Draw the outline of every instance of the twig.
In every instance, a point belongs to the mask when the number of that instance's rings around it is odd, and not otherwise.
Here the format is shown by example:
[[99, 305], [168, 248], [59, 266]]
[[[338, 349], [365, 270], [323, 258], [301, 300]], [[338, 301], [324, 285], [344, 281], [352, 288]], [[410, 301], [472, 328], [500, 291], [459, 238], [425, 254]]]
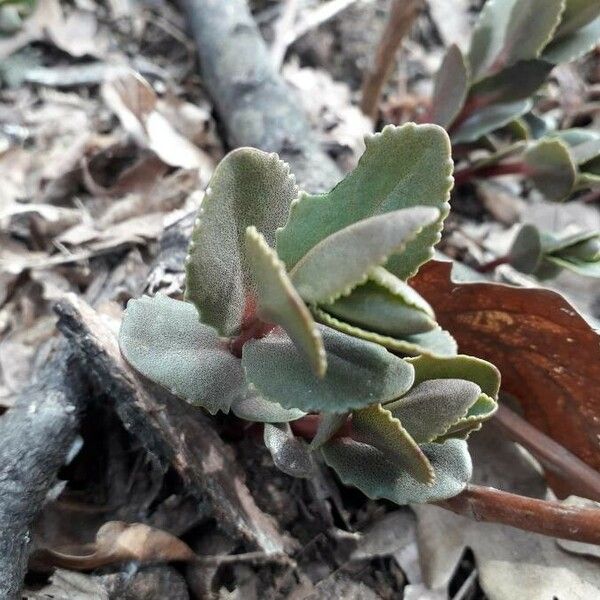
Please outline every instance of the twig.
[[528, 166], [523, 163], [517, 162], [515, 163], [507, 163], [491, 165], [487, 165], [480, 167], [475, 166], [466, 167], [455, 172], [454, 175], [455, 185], [460, 185], [468, 182], [475, 178], [490, 178], [514, 174], [527, 175]]
[[600, 474], [562, 446], [527, 422], [516, 413], [501, 403], [494, 418], [510, 438], [524, 447], [534, 455], [544, 467], [569, 483], [577, 494], [600, 502]]
[[584, 508], [564, 505], [559, 502], [530, 498], [502, 491], [489, 487], [474, 485], [468, 485], [466, 489], [455, 497], [435, 503], [436, 505], [460, 515], [482, 522], [495, 522], [548, 536], [595, 544], [600, 544], [600, 509]]
[[293, 40], [293, 34], [294, 24], [299, 8], [299, 4], [302, 0], [286, 0], [282, 13], [274, 27], [274, 38], [270, 48], [274, 67], [279, 70], [284, 60], [286, 52]]
[[376, 50], [372, 68], [366, 71], [362, 87], [361, 109], [367, 116], [376, 119], [379, 98], [393, 68], [397, 51], [403, 39], [409, 31], [422, 6], [422, 0], [393, 0], [388, 20]]

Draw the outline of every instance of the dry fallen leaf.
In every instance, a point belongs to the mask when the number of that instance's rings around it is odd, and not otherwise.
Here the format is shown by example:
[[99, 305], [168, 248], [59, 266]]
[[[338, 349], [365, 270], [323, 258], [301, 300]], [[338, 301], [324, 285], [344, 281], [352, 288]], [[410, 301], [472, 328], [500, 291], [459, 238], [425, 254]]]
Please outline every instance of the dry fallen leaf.
[[[481, 585], [488, 600], [513, 600], [523, 598], [529, 600], [588, 600], [600, 596], [600, 573], [596, 562], [563, 551], [554, 539], [500, 524], [478, 522], [432, 505], [414, 505], [418, 521], [417, 527], [421, 562], [426, 582], [433, 587], [446, 586], [454, 573], [467, 546], [473, 551]], [[474, 482], [533, 497], [545, 497], [546, 485], [533, 461], [514, 444], [504, 437], [497, 426], [492, 423], [473, 436], [469, 444], [474, 459]]]
[[[423, 267], [411, 283], [434, 308], [438, 322], [456, 338], [461, 352], [481, 357], [495, 364], [501, 370], [503, 390], [518, 398], [523, 408], [525, 417], [535, 426], [594, 468], [600, 471], [600, 394], [600, 336], [561, 294], [545, 289], [526, 289], [491, 283], [456, 283], [451, 280], [452, 263], [433, 261]], [[548, 474], [557, 493], [563, 495], [570, 493], [569, 485]]]
[[57, 566], [74, 570], [89, 570], [112, 564], [133, 561], [144, 563], [183, 561], [193, 561], [198, 557], [183, 541], [168, 532], [139, 523], [127, 523], [120, 521], [108, 521], [97, 531], [95, 543], [54, 549], [41, 547], [32, 554], [32, 563], [39, 569]]
[[103, 83], [101, 90], [102, 96], [107, 105], [118, 117], [126, 131], [142, 146], [151, 149], [168, 165], [190, 169], [197, 168], [212, 170], [213, 162], [196, 146], [174, 128], [166, 117], [157, 110], [158, 99], [150, 84], [136, 72], [132, 71], [126, 73], [120, 72]]

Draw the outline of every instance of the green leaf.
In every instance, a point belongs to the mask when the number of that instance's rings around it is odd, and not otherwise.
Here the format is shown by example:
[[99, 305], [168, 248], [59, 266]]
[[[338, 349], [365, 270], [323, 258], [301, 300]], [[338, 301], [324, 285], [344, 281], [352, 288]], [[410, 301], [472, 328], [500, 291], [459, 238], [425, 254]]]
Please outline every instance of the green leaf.
[[464, 104], [468, 92], [469, 78], [468, 68], [461, 50], [456, 44], [452, 44], [448, 49], [435, 78], [430, 117], [430, 121], [446, 128], [451, 124], [460, 112]]
[[290, 428], [289, 424], [275, 424], [265, 423], [264, 428], [264, 442], [271, 454], [275, 466], [285, 473], [295, 477], [308, 478], [313, 476], [314, 466], [311, 454], [306, 443], [299, 439], [295, 438]]
[[588, 262], [600, 261], [600, 232], [596, 231], [594, 232], [586, 232], [573, 237], [573, 243], [565, 245], [553, 253], [564, 259]]
[[542, 56], [543, 60], [556, 64], [570, 62], [581, 57], [590, 51], [597, 45], [600, 38], [600, 17], [596, 19], [584, 27], [553, 41], [546, 47]]
[[436, 479], [432, 485], [420, 483], [405, 470], [401, 464], [387, 459], [383, 453], [370, 445], [360, 443], [347, 438], [340, 438], [331, 441], [324, 445], [321, 450], [327, 464], [334, 469], [344, 484], [355, 486], [371, 499], [385, 498], [401, 505], [413, 503], [433, 502], [454, 496], [462, 491], [470, 479], [472, 472], [472, 465], [466, 442], [452, 438], [442, 444], [435, 443], [423, 445], [421, 448], [433, 467]]
[[566, 0], [566, 6], [562, 16], [560, 25], [555, 35], [555, 39], [559, 39], [580, 29], [593, 22], [596, 18], [600, 16], [600, 2], [597, 0]]
[[402, 339], [394, 338], [363, 329], [338, 319], [319, 308], [313, 308], [313, 312], [318, 321], [333, 328], [353, 336], [379, 344], [395, 352], [412, 356], [423, 354], [429, 354], [447, 356], [455, 355], [457, 351], [457, 345], [453, 337], [446, 331], [438, 328], [426, 333], [406, 336]]
[[461, 379], [431, 379], [414, 386], [406, 395], [384, 406], [399, 420], [418, 444], [430, 442], [447, 433], [451, 426], [467, 415], [469, 409], [477, 400], [481, 393], [480, 387], [474, 383]]
[[492, 105], [479, 110], [463, 121], [452, 134], [452, 141], [456, 144], [476, 141], [483, 136], [510, 123], [510, 122], [531, 110], [533, 103], [529, 100], [522, 100], [516, 102]]
[[553, 67], [553, 65], [544, 61], [535, 59], [531, 60], [520, 61], [496, 74], [481, 80], [472, 87], [469, 96], [469, 101], [473, 101], [478, 106], [485, 106], [493, 104], [514, 102], [527, 99], [535, 93], [545, 81]]
[[546, 256], [546, 260], [559, 267], [565, 268], [578, 274], [589, 277], [600, 278], [600, 261], [591, 262], [583, 261], [569, 260], [556, 256]]
[[268, 322], [282, 325], [295, 344], [307, 357], [315, 373], [321, 378], [325, 373], [327, 364], [322, 339], [310, 312], [289, 279], [283, 264], [278, 258], [276, 252], [268, 246], [263, 236], [253, 226], [246, 229], [246, 252], [253, 291], [256, 295], [259, 316]]
[[236, 397], [231, 404], [231, 411], [238, 417], [245, 420], [254, 422], [275, 423], [279, 423], [293, 421], [298, 419], [306, 414], [298, 409], [285, 409], [279, 404], [265, 400], [251, 386], [247, 386], [243, 393]]
[[294, 178], [290, 175], [288, 166], [274, 154], [268, 154], [252, 148], [240, 148], [229, 153], [217, 166], [203, 200], [192, 236], [186, 261], [186, 299], [196, 305], [204, 321], [223, 335], [233, 335], [238, 332], [241, 323], [245, 305], [248, 276], [245, 254], [245, 233], [248, 226], [255, 225], [265, 237], [268, 244], [274, 245], [275, 230], [284, 223], [291, 203], [298, 193]]
[[419, 232], [439, 219], [439, 210], [429, 207], [413, 207], [367, 218], [335, 232], [310, 249], [305, 256], [296, 263], [290, 273], [291, 280], [303, 299], [311, 303], [332, 302], [338, 297], [348, 294], [352, 289], [366, 280], [371, 269], [384, 263], [391, 254], [402, 251]]
[[600, 134], [597, 132], [589, 129], [581, 128], [572, 128], [568, 129], [552, 131], [548, 133], [548, 137], [557, 137], [565, 142], [568, 146], [573, 148], [586, 143], [598, 140], [600, 139]]
[[463, 379], [477, 384], [485, 394], [493, 398], [497, 398], [500, 387], [500, 373], [494, 365], [482, 359], [466, 355], [459, 355], [451, 357], [436, 357], [423, 355], [418, 357], [405, 359], [415, 368], [415, 386], [429, 379]]
[[327, 355], [328, 367], [325, 377], [319, 380], [315, 377], [306, 358], [300, 354], [288, 338], [274, 332], [264, 338], [247, 342], [243, 348], [242, 362], [248, 383], [252, 384], [264, 398], [288, 408], [297, 408], [304, 411], [342, 412], [380, 402], [386, 402], [401, 395], [411, 387], [413, 382], [413, 368], [406, 362], [390, 353], [379, 345], [358, 339], [321, 326], [321, 331]]
[[410, 123], [400, 127], [386, 126], [381, 133], [365, 137], [366, 150], [354, 171], [328, 193], [319, 195], [302, 195], [291, 207], [289, 219], [284, 228], [277, 232], [277, 251], [289, 270], [313, 247], [331, 234], [368, 217], [414, 206], [430, 206], [440, 210], [440, 218], [434, 225], [424, 228], [414, 240], [408, 244], [403, 252], [388, 261], [388, 269], [403, 280], [414, 274], [420, 265], [433, 257], [432, 246], [439, 241], [442, 222], [449, 210], [448, 200], [453, 181], [450, 143], [446, 132], [436, 125], [417, 125]]
[[429, 304], [414, 290], [407, 284], [379, 266], [372, 270], [366, 283], [355, 288], [349, 295], [341, 297], [334, 302], [321, 306], [325, 311], [339, 319], [367, 330], [393, 337], [401, 337], [426, 332], [437, 328], [433, 311]]
[[445, 434], [434, 440], [439, 443], [451, 438], [463, 439], [467, 439], [471, 433], [480, 429], [483, 422], [491, 418], [498, 408], [498, 403], [483, 392], [469, 410], [466, 416], [462, 418], [449, 428]]
[[571, 147], [570, 152], [572, 158], [576, 164], [581, 165], [583, 170], [586, 170], [585, 165], [596, 158], [600, 156], [600, 135], [597, 139], [593, 139], [577, 145], [573, 147]]
[[319, 448], [336, 434], [341, 427], [347, 420], [350, 413], [348, 411], [343, 413], [322, 413], [315, 435], [312, 440], [310, 446], [311, 450], [315, 450]]
[[576, 182], [576, 169], [567, 146], [562, 140], [549, 138], [540, 140], [530, 147], [524, 154], [523, 159], [527, 169], [527, 174], [536, 186], [548, 199], [557, 201], [562, 200], [571, 194]]
[[533, 225], [526, 224], [522, 226], [513, 242], [509, 253], [511, 266], [523, 273], [534, 273], [539, 266], [543, 256], [542, 242], [539, 230]]
[[488, 0], [480, 14], [473, 36], [469, 57], [473, 78], [476, 81], [486, 75], [493, 74], [521, 60], [538, 58], [541, 52], [551, 39], [559, 23], [564, 6], [564, 0]]
[[231, 354], [223, 340], [219, 338], [215, 330], [199, 322], [196, 309], [190, 304], [160, 294], [152, 298], [145, 296], [139, 299], [129, 301], [123, 319], [119, 336], [121, 351], [128, 362], [138, 371], [153, 381], [169, 389], [174, 394], [195, 405], [200, 406], [213, 414], [220, 410], [228, 412], [232, 401], [245, 392], [246, 386], [240, 361]]
[[352, 438], [377, 449], [385, 455], [386, 459], [402, 467], [418, 481], [425, 484], [432, 484], [436, 478], [431, 464], [417, 443], [406, 430], [403, 423], [384, 407], [378, 404], [354, 412], [352, 419]]

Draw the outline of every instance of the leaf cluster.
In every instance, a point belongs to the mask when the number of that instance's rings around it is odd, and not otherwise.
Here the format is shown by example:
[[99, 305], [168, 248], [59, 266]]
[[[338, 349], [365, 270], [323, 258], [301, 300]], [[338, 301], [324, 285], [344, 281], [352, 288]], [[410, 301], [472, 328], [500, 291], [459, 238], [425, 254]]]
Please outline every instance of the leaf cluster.
[[[473, 160], [468, 170], [476, 176], [491, 173], [519, 173], [527, 177], [550, 200], [562, 200], [582, 189], [598, 187], [600, 183], [600, 141], [597, 133], [579, 129], [556, 132], [551, 125], [533, 111], [535, 97], [555, 65], [577, 59], [592, 49], [600, 39], [600, 3], [596, 0], [488, 0], [480, 14], [466, 55], [455, 45], [449, 48], [437, 75], [429, 120], [445, 127], [450, 132], [453, 144], [463, 146], [471, 150], [486, 150], [486, 158]], [[502, 143], [507, 138], [513, 141], [507, 145]]]
[[355, 170], [328, 193], [310, 194], [299, 191], [287, 165], [276, 156], [246, 147], [230, 152], [217, 167], [200, 208], [186, 259], [186, 288], [184, 302], [161, 295], [130, 301], [119, 333], [123, 356], [141, 373], [191, 403], [212, 412], [232, 412], [239, 418], [264, 423], [264, 438], [277, 466], [291, 475], [310, 476], [315, 455], [321, 455], [344, 482], [354, 485], [371, 497], [385, 497], [399, 503], [424, 502], [449, 497], [462, 491], [472, 471], [465, 439], [495, 412], [500, 374], [491, 364], [473, 357], [457, 355], [456, 342], [437, 323], [431, 306], [406, 281], [431, 257], [449, 207], [452, 165], [448, 135], [438, 125], [409, 125], [390, 127], [366, 139], [366, 150]]

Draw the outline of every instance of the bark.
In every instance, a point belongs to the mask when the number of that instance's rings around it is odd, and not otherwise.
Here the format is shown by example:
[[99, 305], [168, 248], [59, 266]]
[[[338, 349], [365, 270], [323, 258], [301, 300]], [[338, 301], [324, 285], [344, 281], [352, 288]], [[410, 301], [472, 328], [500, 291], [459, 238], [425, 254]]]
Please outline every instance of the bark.
[[334, 162], [320, 147], [301, 108], [299, 100], [276, 71], [271, 57], [249, 10], [245, 0], [180, 0], [197, 47], [204, 84], [218, 112], [230, 146], [252, 146], [270, 152], [276, 152], [289, 164], [301, 187], [312, 192], [327, 190], [340, 180], [341, 174]]
[[74, 365], [67, 343], [63, 342], [56, 345], [48, 362], [37, 374], [37, 381], [21, 393], [16, 402], [0, 420], [0, 598], [10, 600], [19, 598], [23, 579], [26, 572], [30, 546], [30, 527], [43, 505], [48, 493], [57, 482], [56, 476], [60, 467], [64, 465], [76, 439], [79, 422], [79, 413], [85, 399], [85, 393], [81, 386], [78, 373]]

